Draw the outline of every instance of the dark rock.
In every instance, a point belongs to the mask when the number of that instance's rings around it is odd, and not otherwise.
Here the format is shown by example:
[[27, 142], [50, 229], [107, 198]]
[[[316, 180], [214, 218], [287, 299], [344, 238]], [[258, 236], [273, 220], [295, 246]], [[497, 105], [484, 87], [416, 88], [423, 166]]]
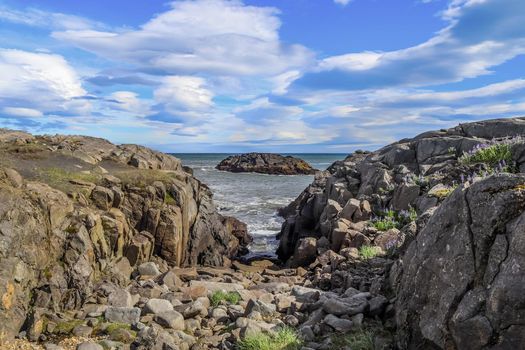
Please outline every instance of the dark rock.
[[239, 155], [231, 156], [221, 161], [216, 167], [219, 170], [234, 172], [252, 172], [268, 174], [284, 175], [307, 174], [314, 174], [317, 170], [312, 168], [308, 163], [300, 159], [289, 156], [283, 156], [278, 154], [262, 153], [248, 153]]
[[505, 344], [511, 349], [524, 339], [516, 334], [523, 334], [524, 330], [520, 323], [525, 317], [525, 310], [518, 305], [525, 305], [525, 294], [521, 280], [525, 276], [523, 251], [525, 242], [525, 194], [522, 188], [525, 183], [525, 175], [502, 175], [493, 176], [456, 191], [444, 201], [409, 247], [405, 255], [403, 273], [398, 289], [398, 298], [396, 304], [396, 318], [398, 326], [398, 345], [402, 348], [432, 347], [444, 349], [449, 347], [477, 349], [490, 347], [501, 348], [491, 342], [497, 338], [497, 344]]

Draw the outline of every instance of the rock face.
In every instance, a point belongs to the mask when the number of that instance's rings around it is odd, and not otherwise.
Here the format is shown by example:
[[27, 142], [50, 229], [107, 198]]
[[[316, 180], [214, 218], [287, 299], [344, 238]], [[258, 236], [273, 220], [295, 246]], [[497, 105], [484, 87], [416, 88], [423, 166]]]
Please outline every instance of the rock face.
[[[308, 265], [310, 269], [318, 267], [313, 283], [323, 289], [337, 290], [351, 279], [353, 287], [363, 290], [363, 284], [369, 283], [369, 292], [381, 291], [396, 303], [388, 305], [381, 295], [368, 300], [367, 313], [395, 316], [397, 349], [521, 349], [525, 340], [525, 286], [523, 282], [525, 261], [523, 253], [525, 237], [525, 150], [525, 118], [513, 118], [464, 124], [451, 129], [425, 133], [410, 139], [405, 139], [374, 152], [357, 152], [334, 164], [325, 172], [317, 174], [313, 183], [292, 203], [281, 212], [288, 213], [280, 235], [279, 255], [289, 266]], [[505, 155], [487, 155], [470, 160], [463, 154], [495, 145], [505, 150]], [[343, 260], [366, 255], [383, 255], [381, 259], [373, 258], [365, 271]], [[336, 299], [326, 303], [323, 310], [335, 316], [350, 305]], [[345, 324], [330, 316], [323, 319], [334, 328], [344, 328]], [[323, 267], [328, 263], [333, 267], [330, 273]]]
[[224, 225], [224, 219], [216, 211], [210, 190], [183, 169], [178, 159], [140, 146], [132, 145], [114, 145], [105, 140], [79, 136], [34, 136], [22, 132], [0, 129], [0, 333], [12, 337], [19, 331], [30, 309], [41, 308], [56, 310], [76, 309], [82, 305], [97, 283], [104, 280], [127, 282], [134, 266], [158, 258], [172, 266], [190, 266], [198, 264], [222, 266], [229, 264], [229, 258], [237, 255], [249, 239], [238, 232], [232, 232], [233, 225]]
[[309, 175], [314, 174], [317, 170], [312, 168], [308, 163], [303, 160], [290, 156], [283, 156], [278, 154], [264, 153], [248, 153], [244, 154], [231, 156], [221, 161], [216, 167], [216, 169], [226, 171], [238, 173], [241, 172], [251, 172], [267, 174], [284, 175], [291, 175], [304, 174]]
[[[461, 125], [451, 129], [424, 133], [412, 139], [405, 139], [374, 152], [355, 152], [342, 161], [336, 162], [325, 171], [317, 173], [314, 182], [293, 202], [281, 211], [287, 217], [280, 234], [279, 257], [293, 265], [298, 265], [292, 258], [298, 249], [302, 249], [305, 237], [314, 237], [320, 245], [325, 239], [334, 250], [365, 245], [400, 245], [408, 238], [412, 238], [416, 224], [406, 225], [411, 221], [409, 209], [414, 210], [420, 215], [428, 211], [428, 215], [458, 184], [492, 170], [479, 164], [469, 165], [458, 162], [459, 156], [475, 147], [502, 139], [525, 135], [525, 118], [516, 118], [485, 121]], [[384, 215], [388, 208], [396, 212], [396, 223], [401, 232], [389, 232], [390, 240], [367, 221]], [[525, 170], [525, 147], [523, 143], [511, 144], [514, 167], [519, 171]], [[305, 261], [309, 259], [302, 255], [301, 260]]]
[[525, 341], [525, 326], [523, 322], [525, 315], [525, 258], [523, 254], [525, 245], [525, 174], [494, 176], [455, 191], [436, 211], [408, 249], [403, 259], [403, 274], [398, 289], [398, 298], [396, 303], [399, 347], [411, 349], [433, 348], [448, 349], [520, 349]]

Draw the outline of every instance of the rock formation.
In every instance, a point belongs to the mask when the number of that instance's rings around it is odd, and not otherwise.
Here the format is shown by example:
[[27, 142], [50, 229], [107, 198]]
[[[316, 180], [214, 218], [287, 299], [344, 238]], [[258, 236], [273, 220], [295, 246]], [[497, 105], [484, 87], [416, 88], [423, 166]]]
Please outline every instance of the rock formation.
[[[525, 331], [522, 324], [525, 307], [522, 277], [525, 260], [521, 243], [525, 238], [525, 175], [525, 117], [463, 124], [451, 129], [425, 133], [410, 139], [405, 139], [374, 152], [357, 152], [334, 164], [325, 172], [317, 174], [313, 183], [292, 203], [281, 212], [288, 213], [280, 235], [279, 256], [290, 266], [320, 266], [313, 282], [321, 288], [335, 288], [348, 278], [367, 283], [370, 289], [392, 298], [387, 308], [396, 311], [384, 316], [383, 324], [395, 323], [396, 346], [400, 349], [512, 349], [522, 347]], [[319, 258], [328, 249], [343, 256], [383, 256], [369, 260], [380, 270], [363, 270], [353, 265], [326, 272], [319, 264]]]
[[464, 124], [451, 129], [425, 133], [372, 152], [356, 152], [317, 174], [312, 184], [281, 213], [286, 214], [278, 253], [285, 266], [266, 261], [253, 261], [248, 264], [228, 260], [250, 242], [245, 225], [233, 218], [217, 215], [208, 189], [182, 169], [177, 159], [137, 146], [116, 146], [99, 139], [76, 137], [34, 137], [23, 132], [0, 132], [0, 328], [9, 338], [18, 333], [19, 338], [5, 349], [16, 349], [46, 343], [46, 349], [135, 349], [232, 350], [251, 337], [274, 336], [286, 326], [301, 336], [292, 344], [280, 347], [292, 350], [369, 349], [520, 349], [525, 341], [524, 317], [525, 163], [525, 117]]
[[104, 280], [127, 282], [134, 266], [158, 258], [171, 266], [225, 265], [249, 242], [246, 231], [236, 229], [236, 222], [225, 225], [221, 216], [217, 213], [208, 188], [183, 170], [178, 159], [140, 146], [132, 145], [114, 145], [105, 140], [78, 136], [38, 136], [2, 129], [0, 135], [0, 332], [10, 337], [17, 334], [32, 309], [41, 308], [58, 311], [80, 308], [98, 283]]
[[284, 175], [296, 175], [300, 174], [305, 175], [309, 175], [314, 174], [317, 170], [312, 168], [308, 163], [303, 160], [290, 156], [283, 156], [278, 154], [264, 153], [247, 153], [245, 154], [230, 156], [220, 162], [216, 167], [219, 170], [227, 171], [236, 173], [241, 172], [252, 172], [265, 174]]

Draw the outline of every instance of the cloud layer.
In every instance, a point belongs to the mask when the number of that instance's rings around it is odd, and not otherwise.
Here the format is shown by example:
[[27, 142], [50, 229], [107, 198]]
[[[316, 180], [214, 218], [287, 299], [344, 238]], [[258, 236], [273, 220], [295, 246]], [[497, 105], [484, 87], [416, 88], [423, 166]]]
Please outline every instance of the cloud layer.
[[[522, 0], [450, 0], [438, 15], [443, 24], [442, 30], [429, 34], [429, 39], [414, 46], [385, 51], [380, 49], [327, 55], [317, 48], [309, 48], [299, 43], [285, 42], [282, 37], [282, 15], [277, 6], [250, 6], [239, 0], [181, 0], [170, 3], [169, 7], [140, 25], [121, 27], [65, 13], [47, 12], [41, 9], [0, 7], [0, 21], [11, 26], [13, 31], [30, 29], [49, 39], [33, 50], [7, 47], [0, 48], [0, 125], [31, 130], [85, 133], [110, 138], [117, 142], [138, 142], [150, 144], [169, 151], [235, 151], [245, 149], [346, 152], [356, 148], [372, 148], [425, 130], [450, 126], [458, 122], [492, 117], [513, 116], [525, 113], [525, 78], [520, 68], [499, 78], [498, 71], [504, 65], [518, 64], [525, 53], [525, 4]], [[335, 0], [325, 4], [341, 11], [354, 11], [358, 3], [347, 0]]]

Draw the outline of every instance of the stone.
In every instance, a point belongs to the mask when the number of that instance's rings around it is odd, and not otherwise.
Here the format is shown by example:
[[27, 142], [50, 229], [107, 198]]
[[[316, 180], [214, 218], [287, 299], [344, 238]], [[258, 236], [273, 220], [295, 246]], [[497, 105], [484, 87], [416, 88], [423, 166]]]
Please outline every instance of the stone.
[[134, 304], [131, 295], [127, 290], [118, 288], [120, 289], [118, 289], [110, 293], [108, 297], [108, 305], [118, 307], [133, 307]]
[[161, 273], [158, 268], [157, 264], [153, 262], [147, 262], [138, 266], [138, 271], [141, 276], [145, 276], [154, 277], [160, 275]]
[[93, 331], [93, 328], [85, 325], [79, 325], [75, 327], [72, 332], [74, 336], [81, 337], [89, 338], [91, 335]]
[[198, 281], [194, 280], [190, 282], [190, 288], [203, 288], [208, 291], [214, 293], [212, 292], [220, 291], [233, 292], [242, 290], [245, 288], [241, 284], [235, 283], [214, 282], [208, 281]]
[[317, 248], [316, 239], [311, 237], [307, 237], [309, 238], [304, 238], [299, 240], [296, 248], [294, 252], [294, 259], [290, 266], [303, 266], [307, 265], [311, 263], [315, 260], [317, 253]]
[[323, 309], [326, 313], [331, 314], [338, 316], [346, 315], [351, 316], [359, 313], [363, 313], [368, 307], [368, 301], [364, 298], [353, 296], [355, 297], [345, 299], [341, 299], [331, 298], [326, 300], [323, 305]]
[[321, 294], [321, 291], [317, 290], [317, 289], [304, 287], [295, 285], [297, 286], [293, 286], [291, 293], [298, 301], [305, 303], [311, 303], [315, 302], [320, 299], [319, 298]]
[[381, 295], [372, 298], [368, 301], [369, 305], [368, 315], [372, 316], [372, 317], [376, 316], [380, 316], [383, 313], [386, 306], [388, 302], [387, 298]]
[[109, 210], [112, 206], [114, 197], [114, 193], [109, 189], [101, 186], [96, 186], [91, 193], [91, 198], [94, 204], [99, 208], [103, 210]]
[[251, 299], [248, 303], [246, 307], [245, 314], [247, 315], [254, 311], [256, 311], [260, 313], [263, 317], [269, 317], [273, 315], [276, 311], [276, 306], [273, 304], [267, 304], [260, 300]]
[[126, 307], [108, 307], [105, 313], [105, 319], [111, 322], [116, 322], [120, 323], [133, 324], [139, 322], [141, 311], [139, 308], [133, 307], [132, 308]]
[[345, 319], [343, 319], [331, 314], [329, 314], [324, 318], [323, 322], [331, 327], [337, 331], [342, 333], [346, 333], [350, 331], [351, 330], [353, 325], [352, 321]]
[[143, 309], [143, 312], [153, 314], [159, 314], [163, 312], [170, 311], [174, 310], [172, 303], [170, 301], [162, 299], [157, 299], [153, 298], [148, 300]]
[[170, 328], [176, 330], [184, 330], [185, 328], [184, 317], [178, 312], [173, 310], [171, 311], [166, 311], [155, 315], [154, 321], [160, 325], [166, 328]]
[[84, 342], [77, 345], [76, 350], [104, 350], [104, 348], [100, 345], [96, 343], [90, 342]]

